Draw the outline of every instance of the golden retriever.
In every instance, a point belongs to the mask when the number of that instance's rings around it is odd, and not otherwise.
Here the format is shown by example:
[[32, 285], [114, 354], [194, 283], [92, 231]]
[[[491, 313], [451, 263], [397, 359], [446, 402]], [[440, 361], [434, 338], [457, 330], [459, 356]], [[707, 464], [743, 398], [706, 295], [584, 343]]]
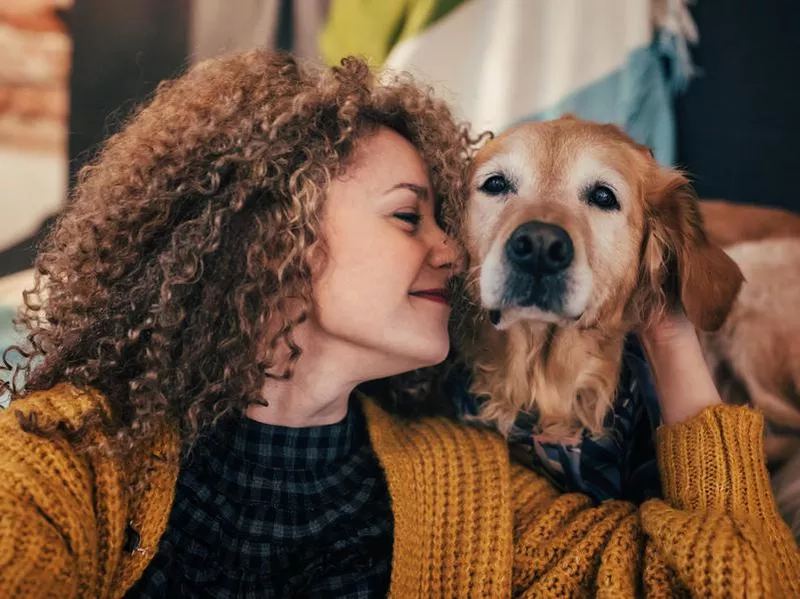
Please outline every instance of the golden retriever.
[[704, 199], [699, 203], [705, 229], [709, 240], [723, 248], [739, 243], [779, 238], [800, 238], [800, 216], [780, 208], [735, 203], [722, 200]]
[[565, 117], [554, 121], [522, 124], [489, 141], [473, 158], [471, 192], [460, 212], [459, 232], [471, 261], [466, 283], [473, 325], [461, 327], [460, 349], [473, 367], [472, 393], [483, 398], [481, 417], [507, 433], [520, 409], [537, 414], [540, 435], [567, 440], [584, 431], [600, 433], [617, 388], [625, 334], [681, 302], [689, 319], [701, 330], [716, 330], [722, 325], [743, 282], [741, 271], [725, 252], [707, 240], [690, 183], [680, 172], [659, 166], [648, 149], [638, 144], [616, 127]]
[[707, 362], [714, 373], [723, 398], [729, 403], [752, 404], [763, 412], [772, 433], [764, 440], [767, 458], [774, 463], [785, 461], [800, 449], [800, 312], [797, 308], [800, 301], [800, 239], [778, 238], [737, 244], [725, 250], [743, 272], [747, 280], [725, 323], [716, 333], [700, 335]]
[[[800, 541], [800, 310], [800, 237], [778, 237], [740, 243], [727, 247], [726, 251], [741, 269], [747, 279], [726, 321], [718, 331], [701, 335], [706, 360], [713, 373], [723, 399], [729, 403], [749, 404], [761, 410], [766, 420], [764, 445], [778, 507], [791, 527], [796, 538]], [[785, 227], [779, 235], [785, 234]]]

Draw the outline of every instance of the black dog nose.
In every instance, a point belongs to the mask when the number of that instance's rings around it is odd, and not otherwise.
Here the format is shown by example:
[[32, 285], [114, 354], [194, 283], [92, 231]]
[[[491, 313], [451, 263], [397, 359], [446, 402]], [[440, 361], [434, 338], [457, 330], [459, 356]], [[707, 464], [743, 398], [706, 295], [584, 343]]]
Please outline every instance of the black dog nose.
[[505, 248], [507, 259], [514, 265], [526, 271], [538, 271], [552, 274], [565, 270], [571, 263], [574, 256], [574, 246], [568, 233], [560, 226], [539, 221], [530, 221], [519, 226], [512, 234], [508, 240]]

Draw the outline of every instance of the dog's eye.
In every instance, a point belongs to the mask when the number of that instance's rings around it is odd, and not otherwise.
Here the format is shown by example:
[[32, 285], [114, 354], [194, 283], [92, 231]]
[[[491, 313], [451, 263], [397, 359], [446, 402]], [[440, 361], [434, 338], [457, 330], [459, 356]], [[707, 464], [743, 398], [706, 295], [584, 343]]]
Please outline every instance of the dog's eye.
[[605, 210], [614, 210], [619, 209], [619, 204], [613, 191], [607, 187], [602, 185], [598, 185], [589, 190], [587, 199], [589, 203]]
[[509, 181], [502, 175], [493, 175], [486, 180], [479, 188], [479, 190], [489, 195], [501, 195], [509, 192], [511, 188]]

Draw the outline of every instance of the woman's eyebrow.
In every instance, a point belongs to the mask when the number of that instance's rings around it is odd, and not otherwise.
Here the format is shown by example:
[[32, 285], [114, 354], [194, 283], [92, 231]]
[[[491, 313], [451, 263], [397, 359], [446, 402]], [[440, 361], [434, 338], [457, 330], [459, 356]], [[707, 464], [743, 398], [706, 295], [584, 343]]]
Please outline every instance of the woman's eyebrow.
[[384, 193], [387, 194], [398, 189], [407, 189], [411, 191], [421, 200], [426, 201], [430, 199], [430, 193], [427, 187], [408, 182], [402, 182], [393, 186]]

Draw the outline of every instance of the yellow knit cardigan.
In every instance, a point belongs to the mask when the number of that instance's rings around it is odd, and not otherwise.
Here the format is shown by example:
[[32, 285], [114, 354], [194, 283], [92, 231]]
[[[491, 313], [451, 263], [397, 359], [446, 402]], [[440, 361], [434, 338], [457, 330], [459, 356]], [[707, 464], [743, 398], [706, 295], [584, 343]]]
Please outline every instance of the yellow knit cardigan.
[[[653, 597], [685, 596], [800, 597], [800, 557], [797, 546], [775, 508], [762, 453], [762, 417], [746, 407], [710, 407], [689, 422], [658, 430], [658, 457], [666, 499], [649, 501], [639, 508], [616, 500], [596, 506], [582, 494], [560, 495], [538, 475], [510, 462], [506, 445], [495, 434], [437, 419], [402, 422], [365, 399], [364, 404], [372, 443], [385, 471], [394, 515], [394, 546], [390, 593], [395, 597]], [[0, 417], [0, 597], [119, 598], [139, 578], [154, 555], [168, 519], [178, 473], [178, 435], [170, 427], [125, 470], [120, 463], [77, 451], [66, 439], [46, 439], [21, 431], [13, 411], [31, 412], [75, 426], [89, 409], [108, 406], [103, 396], [64, 385], [13, 403]], [[141, 536], [139, 548], [126, 552], [124, 540], [128, 522]], [[145, 490], [137, 497], [128, 492], [131, 480], [143, 480]]]

